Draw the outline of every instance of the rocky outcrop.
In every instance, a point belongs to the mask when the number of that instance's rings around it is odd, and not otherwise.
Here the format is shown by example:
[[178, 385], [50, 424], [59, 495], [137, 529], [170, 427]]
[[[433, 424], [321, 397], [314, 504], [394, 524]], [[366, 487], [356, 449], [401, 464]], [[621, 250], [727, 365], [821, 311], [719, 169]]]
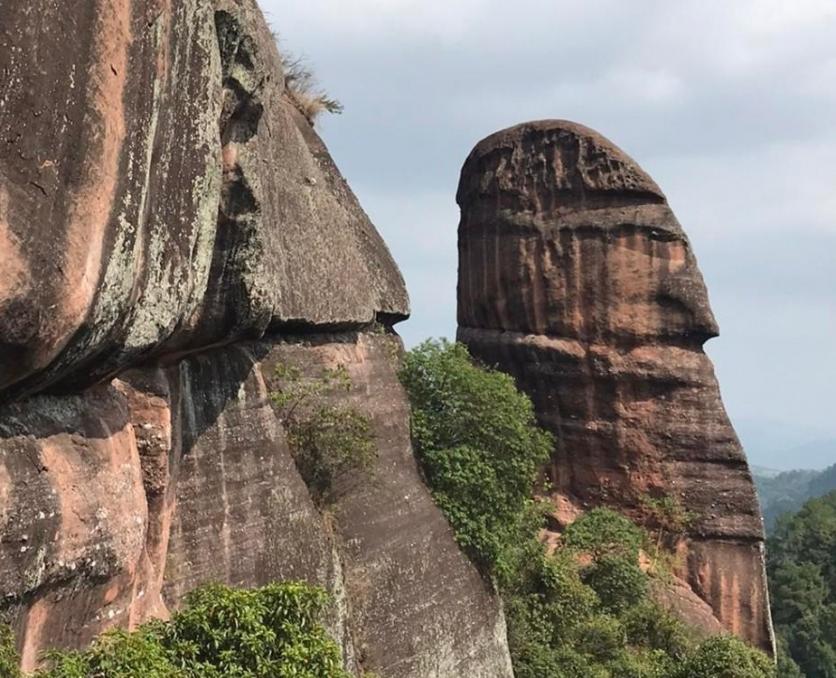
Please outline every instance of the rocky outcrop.
[[[385, 246], [309, 124], [288, 96], [274, 40], [254, 0], [85, 0], [68, 11], [52, 1], [5, 1], [0, 29], [0, 70], [7, 85], [0, 95], [0, 568], [0, 620], [12, 623], [28, 670], [46, 647], [80, 647], [109, 626], [132, 626], [175, 609], [185, 593], [207, 580], [249, 586], [291, 577], [323, 584], [336, 596], [330, 627], [342, 644], [348, 668], [394, 677], [512, 676], [501, 609], [496, 597], [456, 546], [451, 532], [422, 483], [410, 449], [407, 403], [391, 359], [401, 346], [391, 327], [410, 313], [403, 281]], [[276, 362], [290, 362], [310, 371], [343, 364], [354, 388], [340, 397], [371, 418], [378, 455], [374, 469], [341, 480], [329, 511], [321, 512], [295, 466], [286, 435], [269, 397]]]
[[[606, 503], [644, 520], [649, 499], [668, 499], [690, 513], [690, 524], [674, 546], [680, 554], [679, 575], [710, 608], [723, 627], [766, 649], [773, 648], [763, 557], [763, 531], [756, 496], [744, 453], [725, 412], [711, 363], [701, 347], [719, 332], [691, 246], [659, 187], [636, 163], [613, 144], [588, 128], [566, 121], [543, 121], [520, 125], [491, 135], [476, 146], [463, 167], [457, 199], [462, 211], [459, 235], [458, 337], [481, 359], [511, 373], [532, 398], [542, 423], [555, 434], [556, 443], [550, 467], [555, 530], [587, 507]], [[703, 611], [694, 608], [695, 622], [710, 629]]]
[[4, 2], [0, 41], [0, 69], [7, 83], [0, 101], [0, 240], [6, 264], [0, 274], [0, 388], [7, 399], [53, 386], [74, 391], [81, 381], [97, 381], [139, 361], [257, 336], [286, 325], [329, 328], [370, 323], [378, 315], [395, 321], [408, 315], [408, 302], [398, 268], [313, 130], [287, 97], [280, 59], [273, 38], [254, 1], [88, 0], [69, 12], [49, 0]]
[[[326, 586], [337, 597], [330, 628], [342, 642], [349, 667], [388, 676], [510, 676], [503, 618], [493, 595], [453, 541], [450, 530], [422, 483], [410, 447], [408, 404], [394, 372], [393, 355], [400, 347], [397, 337], [352, 333], [309, 336], [305, 341], [246, 342], [197, 354], [168, 367], [151, 366], [129, 370], [107, 385], [89, 389], [79, 396], [36, 396], [5, 408], [0, 419], [0, 472], [3, 482], [3, 542], [0, 546], [0, 585], [4, 594], [2, 610], [20, 634], [24, 666], [33, 667], [39, 650], [53, 646], [81, 646], [112, 625], [133, 626], [153, 616], [165, 617], [191, 588], [213, 580], [248, 587], [278, 580], [303, 579]], [[324, 367], [346, 366], [354, 386], [345, 400], [372, 419], [379, 456], [373, 468], [342, 479], [326, 514], [320, 513], [297, 470], [283, 429], [268, 399], [277, 362], [302, 366], [314, 375]]]

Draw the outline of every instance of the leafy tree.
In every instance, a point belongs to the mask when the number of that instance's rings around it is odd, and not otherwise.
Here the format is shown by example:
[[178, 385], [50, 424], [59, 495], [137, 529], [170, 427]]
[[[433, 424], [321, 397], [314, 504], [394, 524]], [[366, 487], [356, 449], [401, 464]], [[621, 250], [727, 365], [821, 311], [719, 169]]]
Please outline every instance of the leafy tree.
[[622, 555], [608, 554], [600, 557], [583, 571], [583, 581], [596, 592], [601, 602], [601, 606], [608, 612], [616, 614], [622, 613], [634, 607], [643, 601], [648, 596], [648, 577], [640, 568], [636, 560]]
[[427, 341], [406, 354], [400, 376], [412, 403], [412, 434], [414, 445], [435, 500], [452, 525], [459, 543], [484, 573], [502, 576], [509, 571], [522, 533], [535, 534], [539, 526], [536, 509], [530, 498], [535, 480], [551, 452], [551, 436], [536, 426], [534, 410], [530, 400], [516, 389], [513, 379], [506, 374], [475, 366], [463, 344]]
[[586, 513], [566, 528], [563, 538], [566, 547], [583, 552], [587, 552], [597, 558], [608, 554], [620, 555], [636, 560], [647, 535], [641, 528], [627, 518], [608, 508], [595, 508]]
[[781, 601], [780, 607], [776, 606], [773, 615], [774, 623], [780, 625], [790, 625], [796, 623], [813, 611], [817, 611], [821, 609], [828, 595], [828, 588], [822, 576], [820, 567], [808, 562], [787, 562], [774, 568], [770, 580], [771, 590], [776, 599]]
[[[104, 633], [85, 651], [55, 651], [47, 654], [47, 668], [37, 672], [33, 678], [209, 678], [350, 678], [343, 668], [339, 649], [319, 621], [330, 599], [323, 590], [306, 584], [290, 582], [270, 585], [254, 590], [242, 590], [211, 584], [188, 595], [183, 610], [174, 614], [169, 622], [154, 621], [131, 633], [118, 629]], [[18, 662], [8, 629], [0, 632], [0, 678], [18, 678]]]
[[804, 675], [808, 678], [836, 678], [836, 491], [825, 496], [808, 501], [797, 514], [783, 517], [768, 542], [767, 558], [773, 616], [779, 641], [779, 665], [784, 676]]
[[[480, 569], [498, 585], [504, 600], [515, 678], [774, 678], [772, 662], [759, 652], [729, 638], [699, 645], [686, 627], [650, 599], [650, 575], [639, 566], [640, 551], [655, 541], [641, 528], [615, 511], [601, 508], [588, 511], [567, 528], [555, 550], [549, 553], [537, 538], [544, 521], [543, 512], [530, 498], [551, 448], [551, 438], [537, 428], [530, 400], [516, 389], [510, 376], [474, 364], [464, 346], [443, 341], [427, 342], [407, 354], [401, 375], [412, 405], [412, 431], [414, 444], [433, 496], [448, 519], [460, 544]], [[671, 533], [680, 529], [687, 515], [677, 504], [661, 500], [650, 506], [658, 514], [660, 529]], [[746, 672], [710, 673], [729, 660]]]
[[775, 668], [768, 657], [747, 645], [743, 641], [731, 636], [716, 636], [706, 640], [688, 657], [674, 674], [674, 678], [762, 678], [766, 676], [774, 676]]

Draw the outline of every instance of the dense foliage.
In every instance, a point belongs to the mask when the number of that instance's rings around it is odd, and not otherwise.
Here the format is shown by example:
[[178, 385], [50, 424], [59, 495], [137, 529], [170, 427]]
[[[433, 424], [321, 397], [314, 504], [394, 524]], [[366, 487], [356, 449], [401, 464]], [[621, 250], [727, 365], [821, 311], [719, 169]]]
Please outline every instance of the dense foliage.
[[786, 656], [782, 659], [783, 675], [792, 676], [794, 670], [789, 661], [791, 657], [807, 678], [836, 678], [836, 491], [823, 497], [811, 500], [796, 514], [780, 519], [773, 535], [768, 542], [768, 566], [774, 624], [782, 647]]
[[836, 464], [822, 471], [799, 470], [768, 474], [757, 469], [753, 470], [764, 520], [767, 530], [770, 534], [777, 524], [778, 518], [784, 514], [797, 512], [807, 500], [824, 495], [836, 489]]
[[530, 497], [540, 479], [539, 471], [550, 452], [551, 438], [536, 427], [532, 405], [507, 375], [475, 365], [464, 346], [443, 342], [427, 342], [407, 353], [401, 375], [412, 404], [412, 432], [417, 454], [435, 499], [453, 527], [456, 537], [480, 569], [498, 585], [505, 602], [509, 640], [516, 678], [772, 678], [775, 669], [765, 656], [729, 636], [698, 643], [686, 627], [652, 601], [650, 590], [664, 580], [640, 568], [640, 552], [652, 552], [662, 540], [658, 536], [681, 528], [688, 517], [685, 511], [664, 500], [650, 502], [647, 509], [658, 515], [659, 533], [652, 536], [621, 515], [602, 507], [588, 512], [567, 528], [557, 549], [549, 554], [537, 538], [544, 516]]
[[533, 485], [539, 469], [547, 460], [551, 450], [551, 436], [536, 427], [534, 411], [530, 400], [516, 389], [512, 378], [502, 373], [475, 367], [464, 345], [444, 342], [426, 342], [406, 354], [400, 376], [412, 403], [412, 434], [414, 446], [436, 501], [452, 525], [459, 543], [485, 573], [503, 575], [519, 555], [519, 534], [535, 532], [538, 525], [535, 505], [531, 498]]
[[19, 665], [19, 658], [15, 650], [14, 637], [10, 628], [4, 625], [0, 625], [0, 678], [16, 678], [20, 675], [18, 667]]
[[[229, 678], [349, 678], [342, 668], [340, 650], [319, 622], [329, 598], [321, 589], [301, 583], [281, 583], [253, 590], [238, 590], [219, 585], [212, 585], [196, 590], [188, 596], [183, 610], [175, 614], [169, 622], [151, 622], [130, 633], [123, 630], [106, 632], [87, 650], [50, 653], [47, 667], [33, 678]], [[0, 678], [17, 678], [17, 658], [13, 655], [10, 635], [4, 630], [0, 639]]]

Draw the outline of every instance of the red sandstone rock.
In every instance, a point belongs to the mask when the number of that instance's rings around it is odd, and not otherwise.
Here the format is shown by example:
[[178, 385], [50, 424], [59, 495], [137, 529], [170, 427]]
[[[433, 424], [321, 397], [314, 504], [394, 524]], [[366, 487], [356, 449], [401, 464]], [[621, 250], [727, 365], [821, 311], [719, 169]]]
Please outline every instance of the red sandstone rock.
[[85, 0], [69, 9], [50, 0], [4, 0], [0, 28], [0, 69], [5, 83], [0, 99], [0, 326], [0, 398], [21, 397], [57, 383], [65, 391], [110, 376], [142, 359], [260, 336], [270, 328], [296, 324], [314, 327], [354, 326], [382, 318], [396, 320], [408, 316], [408, 300], [400, 274], [387, 249], [311, 127], [288, 99], [276, 44], [254, 0]]
[[[411, 452], [407, 402], [389, 358], [398, 338], [364, 334], [375, 320], [389, 327], [410, 312], [402, 278], [390, 254], [310, 125], [289, 100], [274, 40], [254, 0], [82, 0], [68, 8], [51, 0], [3, 0], [0, 38], [0, 298], [0, 619], [11, 621], [22, 649], [24, 668], [31, 670], [46, 647], [81, 647], [108, 626], [131, 626], [174, 609], [188, 590], [211, 580], [247, 587], [289, 577], [323, 584], [337, 597], [329, 627], [342, 645], [347, 667], [393, 678], [511, 678], [501, 605], [456, 545], [452, 533], [422, 483]], [[283, 430], [267, 396], [275, 361], [292, 360], [309, 369], [345, 363], [357, 388], [348, 398], [373, 420], [380, 459], [373, 474], [341, 487], [332, 522], [320, 514], [294, 464]]]
[[[478, 144], [465, 163], [457, 196], [462, 213], [459, 231], [459, 337], [476, 356], [511, 373], [533, 399], [541, 422], [555, 434], [556, 444], [550, 470], [557, 520], [572, 506], [610, 505], [641, 518], [643, 497], [672, 497], [698, 517], [680, 543], [686, 563], [679, 574], [713, 611], [725, 628], [770, 651], [773, 643], [763, 564], [763, 532], [755, 491], [743, 452], [723, 407], [712, 366], [701, 346], [719, 332], [691, 246], [657, 185], [630, 157], [591, 129], [564, 121], [542, 121], [520, 125], [494, 134]], [[695, 621], [705, 615], [694, 609]]]

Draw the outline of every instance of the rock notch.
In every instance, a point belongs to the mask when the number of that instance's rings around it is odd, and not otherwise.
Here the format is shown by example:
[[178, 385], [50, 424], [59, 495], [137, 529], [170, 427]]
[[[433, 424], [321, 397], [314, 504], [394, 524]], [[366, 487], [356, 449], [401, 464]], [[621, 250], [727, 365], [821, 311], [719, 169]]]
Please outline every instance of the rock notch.
[[[573, 122], [550, 120], [519, 125], [491, 135], [476, 146], [463, 166], [457, 199], [461, 209], [459, 236], [458, 336], [477, 357], [512, 374], [533, 399], [542, 424], [555, 433], [556, 443], [549, 470], [555, 532], [587, 507], [606, 504], [646, 521], [649, 502], [667, 499], [690, 513], [687, 529], [672, 545], [681, 556], [677, 573], [708, 606], [724, 628], [771, 652], [773, 644], [764, 567], [762, 522], [747, 460], [722, 404], [712, 365], [702, 348], [706, 340], [719, 334], [704, 283], [688, 240], [659, 187], [630, 157], [596, 132]], [[704, 612], [691, 605], [693, 621], [709, 628]]]

